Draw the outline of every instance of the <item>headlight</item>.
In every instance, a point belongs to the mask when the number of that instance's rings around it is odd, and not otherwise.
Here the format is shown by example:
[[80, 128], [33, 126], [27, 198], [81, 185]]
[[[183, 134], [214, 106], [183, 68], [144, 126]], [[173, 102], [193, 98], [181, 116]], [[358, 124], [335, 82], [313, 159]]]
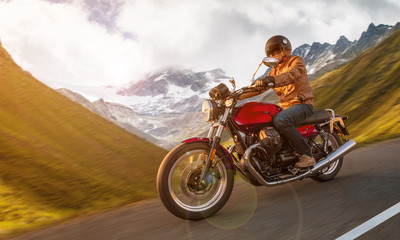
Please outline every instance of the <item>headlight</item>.
[[204, 120], [208, 122], [214, 121], [218, 119], [218, 115], [219, 113], [217, 104], [214, 101], [210, 100], [205, 100], [202, 105], [202, 112]]
[[228, 108], [232, 106], [233, 102], [233, 99], [227, 99], [225, 102], [225, 106]]

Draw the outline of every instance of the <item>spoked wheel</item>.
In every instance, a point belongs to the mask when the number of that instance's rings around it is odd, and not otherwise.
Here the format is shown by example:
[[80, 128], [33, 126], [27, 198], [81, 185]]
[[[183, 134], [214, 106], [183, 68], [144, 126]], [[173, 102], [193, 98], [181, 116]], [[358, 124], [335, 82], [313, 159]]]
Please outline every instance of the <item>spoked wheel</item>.
[[[334, 151], [340, 147], [342, 143], [339, 137], [336, 132], [330, 133], [328, 129], [325, 130], [328, 139], [324, 139], [323, 135], [319, 134], [314, 138], [314, 142], [318, 145], [317, 147], [313, 146], [312, 151], [313, 156], [315, 157], [317, 161], [322, 160], [321, 155], [326, 155], [320, 150], [324, 148], [326, 142], [328, 154]], [[341, 166], [342, 166], [343, 158], [341, 158], [331, 163], [331, 164], [326, 167], [320, 170], [319, 174], [316, 176], [310, 177], [317, 181], [323, 182], [324, 181], [328, 181], [332, 179], [337, 175], [340, 170]]]
[[179, 217], [193, 220], [202, 219], [215, 213], [222, 208], [228, 199], [232, 191], [233, 185], [233, 171], [231, 163], [223, 151], [219, 149], [215, 156], [211, 167], [205, 177], [201, 180], [201, 174], [211, 148], [207, 142], [194, 142], [192, 143], [183, 143], [171, 151], [164, 159], [158, 172], [157, 181], [157, 189], [162, 202], [170, 212]]

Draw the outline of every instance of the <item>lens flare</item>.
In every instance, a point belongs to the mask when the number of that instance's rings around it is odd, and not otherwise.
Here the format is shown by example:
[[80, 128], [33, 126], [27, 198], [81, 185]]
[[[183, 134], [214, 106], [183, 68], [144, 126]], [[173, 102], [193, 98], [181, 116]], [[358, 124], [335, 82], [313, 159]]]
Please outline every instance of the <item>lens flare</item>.
[[215, 227], [228, 230], [237, 228], [245, 224], [253, 215], [257, 206], [257, 194], [254, 186], [239, 179], [235, 179], [235, 186], [231, 196], [225, 207], [221, 209], [218, 213], [213, 216], [205, 219], [206, 221]]
[[302, 206], [299, 198], [295, 190], [291, 184], [289, 183], [287, 184], [285, 184], [288, 188], [292, 194], [298, 211], [297, 210], [298, 226], [296, 235], [296, 239], [301, 239], [301, 235], [303, 227], [303, 215]]

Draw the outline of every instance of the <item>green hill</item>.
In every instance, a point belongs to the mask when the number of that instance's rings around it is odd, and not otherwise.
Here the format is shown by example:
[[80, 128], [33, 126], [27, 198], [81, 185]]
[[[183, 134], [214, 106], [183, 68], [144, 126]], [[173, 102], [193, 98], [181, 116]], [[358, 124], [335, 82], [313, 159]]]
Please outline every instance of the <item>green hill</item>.
[[154, 197], [156, 196], [155, 185], [156, 171], [166, 151], [126, 131], [60, 94], [38, 81], [29, 73], [18, 67], [0, 43], [0, 237], [11, 233], [59, 221], [70, 217], [110, 208]]
[[344, 66], [340, 68], [330, 72], [315, 80], [311, 83], [316, 100], [316, 109], [333, 108], [338, 114], [345, 114], [349, 116], [349, 129], [352, 136], [355, 140], [362, 144], [372, 143], [395, 137], [400, 137], [400, 30], [398, 30], [375, 47], [364, 53]]

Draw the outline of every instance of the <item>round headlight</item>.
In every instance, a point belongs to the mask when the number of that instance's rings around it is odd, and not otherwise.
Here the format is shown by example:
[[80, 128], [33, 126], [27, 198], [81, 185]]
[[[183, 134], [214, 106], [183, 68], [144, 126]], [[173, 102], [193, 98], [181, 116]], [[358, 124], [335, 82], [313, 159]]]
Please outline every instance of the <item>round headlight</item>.
[[232, 106], [233, 102], [233, 99], [227, 99], [225, 102], [225, 106], [228, 108]]
[[205, 100], [202, 105], [202, 112], [204, 120], [208, 122], [214, 121], [218, 119], [218, 108], [217, 104], [213, 101], [209, 100]]

